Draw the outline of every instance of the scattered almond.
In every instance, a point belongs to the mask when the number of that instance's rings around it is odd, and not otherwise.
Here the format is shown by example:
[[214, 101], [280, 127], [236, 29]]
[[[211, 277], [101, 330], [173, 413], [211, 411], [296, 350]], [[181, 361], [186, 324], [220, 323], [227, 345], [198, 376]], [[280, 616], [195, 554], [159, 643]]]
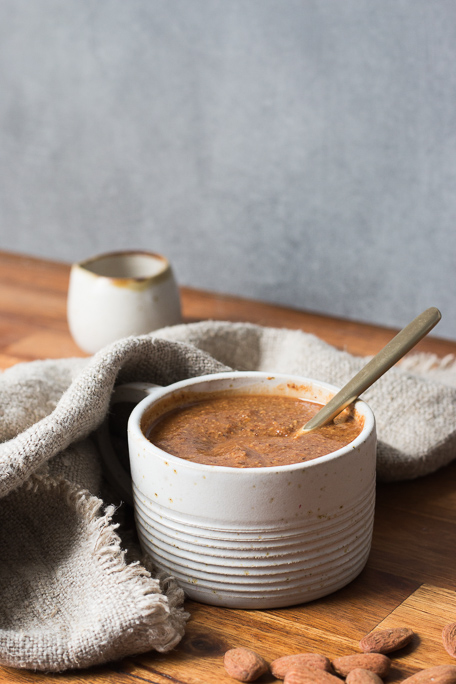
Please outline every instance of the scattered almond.
[[442, 639], [444, 647], [448, 654], [453, 657], [456, 657], [456, 623], [452, 623], [445, 626], [442, 633]]
[[328, 672], [332, 671], [330, 660], [325, 656], [319, 654], [307, 653], [300, 653], [281, 657], [271, 662], [270, 666], [271, 672], [276, 679], [284, 679], [285, 675], [289, 669], [303, 667], [310, 667], [320, 669]]
[[359, 644], [361, 650], [366, 653], [380, 653], [385, 654], [399, 649], [410, 643], [414, 635], [414, 631], [406, 627], [394, 628], [382, 630], [377, 630], [370, 633], [361, 640]]
[[402, 684], [456, 684], [456, 665], [441, 665], [425, 669], [418, 672], [404, 680], [403, 680]]
[[372, 671], [360, 668], [356, 668], [350, 671], [346, 678], [346, 684], [383, 684], [382, 679], [376, 674]]
[[243, 682], [250, 682], [257, 679], [269, 669], [267, 662], [258, 654], [252, 650], [244, 647], [238, 647], [227, 651], [224, 656], [224, 664], [226, 672], [233, 678]]
[[321, 669], [302, 666], [298, 667], [292, 668], [286, 672], [284, 679], [284, 684], [341, 684], [341, 680], [337, 677]]
[[383, 679], [388, 673], [391, 665], [391, 661], [386, 655], [378, 653], [364, 653], [339, 657], [334, 659], [332, 664], [336, 672], [345, 678], [352, 670], [359, 668], [368, 670], [376, 674]]

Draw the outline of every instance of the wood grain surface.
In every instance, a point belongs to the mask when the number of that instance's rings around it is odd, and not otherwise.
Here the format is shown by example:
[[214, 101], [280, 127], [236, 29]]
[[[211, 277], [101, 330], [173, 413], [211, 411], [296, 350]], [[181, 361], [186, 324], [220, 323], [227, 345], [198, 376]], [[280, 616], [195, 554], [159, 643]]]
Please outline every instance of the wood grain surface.
[[[185, 604], [191, 616], [184, 639], [170, 654], [160, 654], [152, 652], [101, 667], [52, 675], [0, 667], [0, 682], [88, 682], [108, 684], [133, 684], [139, 682], [198, 684], [233, 682], [223, 670], [223, 653], [239, 644], [255, 649], [269, 661], [282, 655], [310, 651], [334, 657], [359, 652], [358, 641], [368, 632], [378, 627], [409, 626], [418, 634], [410, 645], [392, 655], [393, 667], [386, 682], [397, 682], [420, 669], [440, 664], [456, 664], [442, 647], [441, 632], [446, 623], [456, 621], [456, 467], [454, 463], [432, 475], [414, 481], [378, 486], [373, 545], [367, 566], [358, 578], [342, 590], [312, 603], [278, 610], [246, 611], [218, 608], [192, 602]], [[71, 339], [66, 320], [66, 298], [69, 274], [69, 265], [0, 252], [0, 368], [4, 369], [22, 361], [84, 355]], [[388, 342], [396, 331], [384, 328], [238, 298], [184, 288], [180, 290], [185, 321], [212, 320], [245, 321], [265, 325], [298, 329], [313, 333], [337, 347], [359, 355], [373, 354]], [[456, 342], [432, 336], [423, 340], [416, 349], [435, 353], [440, 357], [456, 353]], [[263, 675], [258, 684], [267, 684], [276, 681], [271, 675]]]

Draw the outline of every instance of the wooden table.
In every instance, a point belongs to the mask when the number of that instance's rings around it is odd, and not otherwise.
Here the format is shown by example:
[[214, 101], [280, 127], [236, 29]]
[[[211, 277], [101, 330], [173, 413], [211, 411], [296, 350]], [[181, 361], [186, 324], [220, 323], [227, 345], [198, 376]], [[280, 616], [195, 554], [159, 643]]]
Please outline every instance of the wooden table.
[[[88, 670], [52, 675], [0, 668], [0, 682], [76, 682], [133, 684], [139, 682], [201, 684], [214, 682], [234, 682], [223, 671], [223, 653], [236, 645], [250, 646], [269, 660], [286, 654], [309, 651], [323, 653], [331, 657], [357, 652], [359, 639], [373, 628], [408, 625], [418, 633], [412, 644], [396, 654], [388, 682], [398, 681], [419, 669], [439, 664], [456, 664], [441, 646], [441, 631], [445, 624], [456, 621], [456, 462], [434, 474], [414, 481], [378, 486], [375, 529], [372, 549], [367, 566], [358, 578], [347, 587], [328, 597], [309, 604], [279, 610], [247, 611], [216, 608], [193, 602], [185, 604], [192, 615], [185, 637], [174, 651], [165, 655], [152, 652]], [[0, 369], [22, 361], [84, 355], [71, 339], [66, 322], [66, 299], [69, 265], [0, 253]], [[375, 353], [393, 336], [392, 330], [240, 299], [182, 288], [183, 313], [186, 321], [212, 319], [249, 322], [312, 332], [335, 346], [360, 355]], [[456, 353], [456, 342], [428, 336], [417, 349], [443, 355]], [[275, 681], [271, 676], [263, 676], [259, 682], [265, 684]]]

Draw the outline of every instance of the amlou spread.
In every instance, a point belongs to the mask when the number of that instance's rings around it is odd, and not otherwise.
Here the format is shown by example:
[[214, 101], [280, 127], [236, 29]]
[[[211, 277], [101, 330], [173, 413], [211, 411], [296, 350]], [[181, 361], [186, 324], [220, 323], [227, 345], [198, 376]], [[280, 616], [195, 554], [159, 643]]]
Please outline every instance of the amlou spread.
[[320, 409], [322, 405], [293, 397], [267, 394], [239, 394], [221, 393], [217, 395], [201, 398], [195, 395], [188, 395], [183, 401], [152, 420], [144, 431], [150, 441], [164, 451], [180, 458], [199, 463], [240, 468], [253, 468], [285, 465], [311, 460], [333, 452], [353, 441], [361, 431], [364, 423], [352, 413], [346, 414], [337, 421], [296, 439], [293, 434]]

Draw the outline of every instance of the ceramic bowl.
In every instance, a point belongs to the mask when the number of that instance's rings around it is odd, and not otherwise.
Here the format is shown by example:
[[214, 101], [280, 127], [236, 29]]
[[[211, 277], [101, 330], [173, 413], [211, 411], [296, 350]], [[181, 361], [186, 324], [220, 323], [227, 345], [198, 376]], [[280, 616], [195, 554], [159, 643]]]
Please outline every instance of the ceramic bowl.
[[[235, 608], [275, 608], [311, 601], [335, 591], [353, 580], [366, 564], [371, 544], [375, 498], [376, 436], [374, 415], [363, 401], [356, 401], [356, 412], [364, 422], [363, 430], [352, 443], [330, 454], [309, 461], [279, 467], [237, 468], [205, 465], [187, 461], [166, 453], [151, 443], [144, 434], [149, 414], [188, 390], [205, 393], [215, 391], [277, 393], [325, 403], [338, 391], [333, 386], [307, 378], [254, 372], [232, 372], [194, 378], [163, 388], [149, 388], [150, 394], [137, 405], [131, 413], [128, 426], [129, 454], [137, 530], [143, 550], [152, 558], [158, 568], [175, 577], [190, 598], [210, 604]], [[123, 390], [122, 400], [128, 398], [128, 388]]]
[[75, 341], [81, 349], [89, 353], [94, 353], [109, 343], [127, 336], [145, 334], [157, 329], [182, 322], [179, 293], [170, 264], [164, 256], [149, 252], [135, 251], [123, 251], [99, 255], [73, 265], [71, 269], [67, 307], [67, 314], [70, 331]]

